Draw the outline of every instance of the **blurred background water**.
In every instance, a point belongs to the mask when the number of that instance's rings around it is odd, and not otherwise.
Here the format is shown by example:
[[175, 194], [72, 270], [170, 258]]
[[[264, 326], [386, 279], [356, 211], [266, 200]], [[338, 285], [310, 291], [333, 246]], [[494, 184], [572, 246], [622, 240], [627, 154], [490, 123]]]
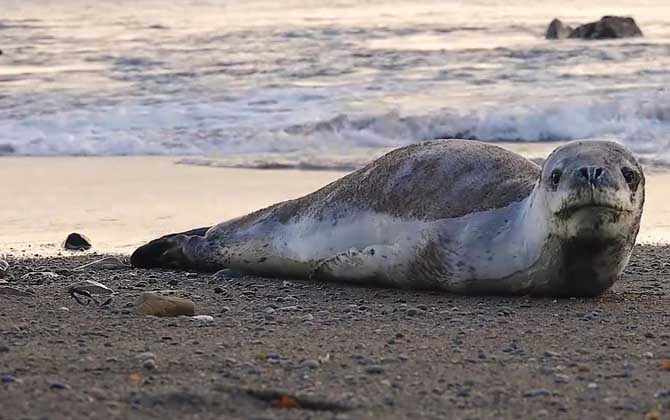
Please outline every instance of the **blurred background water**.
[[[560, 142], [575, 139], [607, 138], [623, 142], [648, 162], [665, 167], [670, 161], [670, 2], [659, 0], [622, 1], [526, 0], [411, 1], [405, 0], [273, 1], [177, 0], [165, 1], [3, 0], [0, 15], [0, 132], [0, 155], [193, 155], [183, 163], [257, 167], [352, 168], [393, 147], [433, 138], [463, 137], [493, 142]], [[544, 30], [554, 16], [572, 25], [596, 20], [606, 14], [634, 16], [646, 37], [610, 41], [544, 40]]]

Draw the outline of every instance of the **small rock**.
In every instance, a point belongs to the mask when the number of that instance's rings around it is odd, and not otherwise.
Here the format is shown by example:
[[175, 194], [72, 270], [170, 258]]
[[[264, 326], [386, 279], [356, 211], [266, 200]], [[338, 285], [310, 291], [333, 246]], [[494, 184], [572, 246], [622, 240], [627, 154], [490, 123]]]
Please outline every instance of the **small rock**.
[[655, 410], [647, 413], [644, 418], [646, 420], [660, 420], [663, 418], [662, 417], [661, 413]]
[[418, 315], [419, 311], [419, 309], [417, 308], [408, 308], [406, 312], [407, 316], [414, 316]]
[[134, 309], [137, 314], [144, 315], [149, 315], [161, 317], [174, 317], [182, 315], [191, 316], [195, 315], [195, 305], [191, 300], [170, 296], [165, 296], [152, 292], [141, 293], [134, 305]]
[[370, 365], [365, 368], [365, 372], [369, 374], [381, 374], [384, 372], [384, 368], [380, 365]]
[[527, 398], [531, 398], [551, 395], [551, 391], [544, 389], [533, 389], [535, 390], [530, 390], [524, 393], [523, 396]]
[[64, 312], [69, 312], [70, 310], [69, 308], [62, 306], [64, 307], [59, 307], [58, 310]]
[[148, 359], [143, 362], [143, 367], [148, 370], [153, 370], [157, 368], [156, 361], [153, 359]]
[[214, 293], [219, 294], [220, 294], [224, 292], [224, 289], [220, 287], [215, 287], [214, 289]]
[[212, 276], [219, 278], [240, 278], [245, 276], [241, 273], [231, 269], [223, 269], [218, 271]]
[[21, 290], [13, 287], [7, 286], [0, 286], [0, 296], [4, 295], [7, 296], [30, 297], [34, 297], [35, 293], [34, 292]]
[[137, 354], [134, 358], [141, 361], [145, 361], [151, 359], [156, 359], [156, 355], [154, 353], [150, 352], [144, 352]]
[[179, 281], [177, 279], [174, 279], [170, 280], [167, 284], [171, 286], [175, 286], [178, 285]]
[[53, 272], [47, 271], [42, 272], [31, 272], [27, 273], [21, 277], [22, 280], [26, 280], [35, 281], [39, 283], [43, 282], [46, 279], [55, 279], [59, 277], [59, 275]]
[[198, 316], [194, 316], [190, 319], [201, 322], [206, 323], [214, 322], [214, 318], [212, 316], [208, 315], [196, 315]]
[[4, 278], [8, 276], [9, 274], [9, 269], [10, 267], [8, 263], [4, 260], [0, 259], [0, 278]]
[[92, 246], [90, 240], [85, 236], [78, 233], [70, 233], [63, 243], [63, 247], [68, 250], [78, 251], [82, 251], [89, 250]]
[[597, 383], [591, 382], [592, 383], [588, 383], [587, 386], [588, 389], [598, 389], [599, 387]]
[[320, 363], [316, 360], [312, 359], [308, 359], [304, 361], [303, 361], [301, 365], [304, 367], [311, 369], [317, 369], [320, 365]]
[[94, 388], [90, 388], [86, 391], [88, 395], [92, 397], [97, 400], [103, 400], [107, 399], [108, 393], [108, 392], [103, 389], [92, 387]]
[[19, 380], [15, 377], [11, 375], [4, 375], [0, 377], [0, 382], [5, 383], [13, 383], [18, 381]]
[[66, 384], [60, 383], [53, 383], [50, 385], [50, 389], [55, 390], [65, 390], [70, 389], [70, 386]]
[[73, 284], [68, 289], [68, 291], [71, 295], [73, 292], [82, 291], [87, 292], [94, 295], [109, 295], [114, 293], [114, 291], [108, 287], [103, 284], [96, 281], [90, 280], [85, 280], [85, 281]]
[[568, 38], [571, 32], [572, 32], [572, 28], [563, 24], [559, 19], [553, 19], [550, 23], [545, 33], [545, 39], [559, 39]]
[[108, 257], [83, 265], [74, 269], [75, 271], [90, 270], [111, 270], [118, 269], [129, 268], [129, 266], [123, 263], [119, 258], [115, 257]]
[[609, 39], [644, 36], [633, 18], [629, 17], [605, 16], [598, 21], [585, 24], [577, 27], [570, 33], [569, 38], [576, 38], [592, 40], [599, 39]]

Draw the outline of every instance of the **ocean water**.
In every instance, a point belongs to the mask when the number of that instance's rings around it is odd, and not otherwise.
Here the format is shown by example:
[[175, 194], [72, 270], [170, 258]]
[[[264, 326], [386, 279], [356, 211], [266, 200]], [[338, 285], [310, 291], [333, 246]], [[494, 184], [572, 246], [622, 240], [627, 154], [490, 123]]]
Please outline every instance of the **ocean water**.
[[[612, 139], [626, 144], [649, 163], [664, 166], [670, 162], [670, 2], [663, 0], [532, 1], [528, 0], [338, 0], [327, 2], [312, 0], [169, 0], [100, 0], [3, 0], [0, 15], [0, 128], [0, 155], [128, 155], [159, 154], [187, 156], [181, 163], [255, 167], [352, 168], [389, 149], [427, 139], [458, 137], [494, 142], [546, 143], [583, 139]], [[606, 14], [634, 16], [646, 37], [611, 41], [546, 40], [542, 37], [549, 21], [557, 16], [571, 25], [596, 20]]]

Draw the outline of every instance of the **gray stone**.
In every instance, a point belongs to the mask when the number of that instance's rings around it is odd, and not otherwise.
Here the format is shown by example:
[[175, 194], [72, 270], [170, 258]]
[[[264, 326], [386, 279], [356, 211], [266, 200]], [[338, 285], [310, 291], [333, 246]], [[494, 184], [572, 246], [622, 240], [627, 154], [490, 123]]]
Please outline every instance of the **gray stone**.
[[122, 262], [119, 258], [115, 257], [107, 257], [102, 259], [83, 265], [74, 269], [75, 271], [90, 270], [110, 270], [127, 268], [131, 267]]
[[563, 24], [559, 19], [553, 19], [549, 25], [545, 33], [545, 39], [559, 39], [568, 38], [572, 32], [572, 28]]
[[365, 372], [369, 374], [380, 374], [384, 372], [384, 368], [380, 365], [370, 365], [365, 368]]
[[312, 369], [317, 369], [320, 365], [319, 361], [312, 359], [308, 359], [304, 361], [303, 361], [301, 365], [304, 367]]
[[546, 396], [550, 396], [551, 394], [552, 393], [548, 390], [544, 389], [533, 389], [535, 390], [530, 390], [524, 393], [523, 396], [527, 398], [541, 397]]
[[633, 18], [629, 17], [605, 16], [598, 21], [585, 24], [577, 27], [570, 33], [569, 38], [576, 38], [592, 40], [601, 39], [611, 39], [643, 36], [643, 34]]

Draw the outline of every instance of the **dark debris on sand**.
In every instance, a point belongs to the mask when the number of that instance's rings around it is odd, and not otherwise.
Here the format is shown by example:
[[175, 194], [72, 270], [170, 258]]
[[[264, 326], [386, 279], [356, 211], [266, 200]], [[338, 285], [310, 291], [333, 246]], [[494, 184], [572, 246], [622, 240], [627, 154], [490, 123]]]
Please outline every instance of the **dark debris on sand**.
[[[670, 248], [638, 246], [624, 279], [600, 298], [555, 300], [534, 298], [458, 297], [441, 293], [378, 289], [315, 282], [274, 280], [255, 277], [228, 278], [195, 273], [127, 269], [75, 271], [77, 267], [103, 256], [9, 260], [11, 268], [10, 286], [35, 291], [32, 297], [0, 296], [0, 419], [123, 418], [328, 419], [449, 419], [518, 418], [587, 419], [638, 418], [657, 411], [669, 417], [670, 373], [663, 365], [670, 356], [670, 307], [669, 302]], [[186, 318], [139, 317], [130, 306], [140, 294], [153, 289], [194, 300], [197, 314], [213, 316], [213, 323]], [[85, 280], [96, 280], [118, 292], [107, 306], [77, 304], [67, 293], [68, 285]], [[27, 276], [29, 272], [49, 272], [57, 275]]]

